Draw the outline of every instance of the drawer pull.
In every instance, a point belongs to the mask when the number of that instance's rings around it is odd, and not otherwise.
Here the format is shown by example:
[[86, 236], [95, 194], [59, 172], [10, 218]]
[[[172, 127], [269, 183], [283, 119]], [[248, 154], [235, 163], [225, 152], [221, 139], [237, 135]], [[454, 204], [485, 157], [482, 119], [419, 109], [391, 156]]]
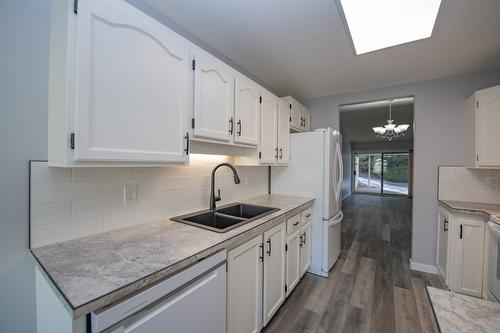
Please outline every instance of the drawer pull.
[[293, 226], [297, 226], [300, 222], [298, 221], [294, 223], [293, 222]]
[[308, 218], [312, 215], [310, 213], [305, 216]]

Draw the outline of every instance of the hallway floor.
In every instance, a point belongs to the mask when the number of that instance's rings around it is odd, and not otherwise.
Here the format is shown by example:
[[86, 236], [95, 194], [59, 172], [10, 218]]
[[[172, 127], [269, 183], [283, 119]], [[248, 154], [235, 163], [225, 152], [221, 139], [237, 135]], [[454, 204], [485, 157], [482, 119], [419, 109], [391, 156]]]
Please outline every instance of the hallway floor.
[[436, 275], [413, 271], [409, 267], [411, 232], [411, 217], [412, 201], [406, 197], [385, 197], [355, 194], [343, 201], [344, 221], [342, 227], [342, 252], [328, 279], [307, 273], [263, 332], [372, 332], [376, 333], [409, 332], [434, 332], [430, 316], [432, 311], [426, 295], [425, 286], [443, 287]]

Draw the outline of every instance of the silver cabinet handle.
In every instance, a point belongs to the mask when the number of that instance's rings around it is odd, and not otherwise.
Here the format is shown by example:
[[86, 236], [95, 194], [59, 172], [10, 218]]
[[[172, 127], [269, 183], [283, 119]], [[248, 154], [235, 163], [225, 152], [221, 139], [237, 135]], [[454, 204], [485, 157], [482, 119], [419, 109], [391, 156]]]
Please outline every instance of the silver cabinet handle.
[[445, 219], [443, 223], [443, 232], [447, 232], [448, 230], [448, 226], [447, 228], [448, 223], [448, 219]]
[[305, 231], [303, 234], [303, 243], [306, 244], [307, 240]]
[[299, 246], [300, 248], [303, 247], [303, 237], [302, 233], [299, 237]]
[[272, 247], [271, 246], [271, 240], [270, 237], [267, 241], [268, 246], [268, 250], [266, 251], [269, 257], [270, 256], [271, 256]]
[[299, 221], [298, 221], [294, 223], [293, 222], [293, 226], [297, 226], [299, 223]]
[[234, 122], [232, 116], [229, 120], [229, 126], [230, 124], [229, 133], [231, 135], [233, 134], [234, 126]]
[[276, 147], [275, 150], [275, 158], [278, 158], [278, 147]]
[[242, 130], [242, 124], [241, 120], [238, 120], [237, 125], [238, 127], [237, 132], [238, 136], [241, 136]]
[[280, 154], [279, 152], [279, 158], [282, 159], [283, 157], [283, 148], [280, 148], [279, 150]]
[[306, 217], [308, 218], [312, 215], [310, 213], [305, 215], [307, 216]]

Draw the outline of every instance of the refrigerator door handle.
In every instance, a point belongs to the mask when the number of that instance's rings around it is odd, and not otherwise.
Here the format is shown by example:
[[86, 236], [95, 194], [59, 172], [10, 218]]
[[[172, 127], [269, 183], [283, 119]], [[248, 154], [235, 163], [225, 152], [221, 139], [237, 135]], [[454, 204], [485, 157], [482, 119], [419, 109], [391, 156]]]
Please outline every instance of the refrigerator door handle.
[[343, 220], [343, 213], [341, 212], [339, 212], [333, 219], [329, 220], [325, 220], [328, 224], [329, 228], [330, 227], [334, 225], [337, 224]]
[[336, 199], [339, 200], [341, 192], [342, 187], [343, 175], [343, 163], [341, 153], [341, 148], [339, 143], [337, 141], [336, 148], [336, 152], [338, 164], [339, 175], [337, 184]]

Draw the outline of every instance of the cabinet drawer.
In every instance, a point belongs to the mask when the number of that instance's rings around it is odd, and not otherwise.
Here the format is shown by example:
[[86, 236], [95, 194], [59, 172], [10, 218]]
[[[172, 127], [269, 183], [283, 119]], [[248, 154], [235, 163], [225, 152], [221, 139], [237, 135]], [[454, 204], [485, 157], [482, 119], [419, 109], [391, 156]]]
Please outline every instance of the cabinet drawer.
[[312, 220], [312, 207], [309, 207], [301, 212], [301, 223], [302, 225], [306, 225], [308, 223]]
[[299, 230], [300, 226], [301, 214], [298, 214], [292, 217], [287, 220], [287, 235], [290, 235]]

